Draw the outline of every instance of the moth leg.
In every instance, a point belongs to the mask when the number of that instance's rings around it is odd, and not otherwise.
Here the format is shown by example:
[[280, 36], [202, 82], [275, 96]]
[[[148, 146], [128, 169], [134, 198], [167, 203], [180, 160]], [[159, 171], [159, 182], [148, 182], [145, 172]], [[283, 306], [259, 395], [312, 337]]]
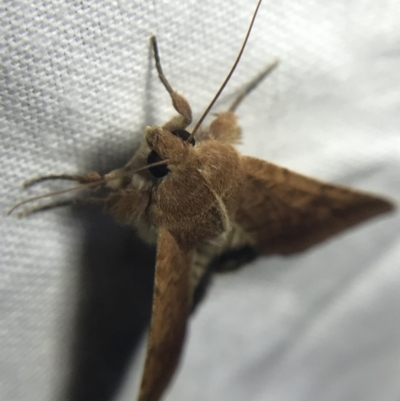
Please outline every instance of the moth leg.
[[200, 136], [204, 136], [204, 139], [213, 139], [226, 142], [233, 144], [239, 142], [241, 138], [241, 128], [238, 124], [237, 117], [235, 113], [231, 111], [227, 111], [218, 114], [216, 118], [211, 122], [208, 132], [201, 133], [197, 137], [199, 140]]
[[24, 210], [18, 213], [18, 217], [25, 218], [33, 214], [61, 207], [74, 205], [81, 204], [99, 204], [104, 203], [104, 199], [90, 198], [73, 198], [75, 199], [58, 200]]
[[278, 66], [278, 60], [276, 60], [270, 64], [247, 84], [240, 92], [226, 112], [219, 113], [215, 119], [212, 122], [209, 128], [209, 132], [204, 134], [203, 135], [213, 139], [224, 141], [231, 143], [238, 143], [241, 137], [241, 129], [237, 122], [237, 117], [235, 113], [237, 108], [248, 94], [265, 78]]
[[24, 182], [23, 184], [23, 188], [26, 188], [48, 180], [58, 180], [56, 179], [65, 180], [76, 181], [82, 184], [90, 183], [98, 181], [103, 178], [96, 172], [90, 172], [90, 173], [79, 175], [73, 175], [65, 174], [41, 176]]
[[256, 76], [243, 88], [234, 101], [227, 110], [234, 113], [243, 100], [251, 91], [257, 87], [259, 83], [272, 73], [274, 69], [278, 66], [280, 60], [276, 60], [270, 64], [262, 71]]
[[166, 89], [170, 95], [173, 105], [175, 109], [179, 114], [179, 116], [176, 116], [169, 121], [162, 127], [167, 130], [180, 129], [185, 129], [192, 121], [192, 113], [191, 108], [187, 100], [181, 95], [174, 90], [169, 83], [163, 72], [160, 59], [157, 43], [156, 37], [152, 35], [151, 41], [153, 48], [156, 68], [158, 73], [159, 78]]

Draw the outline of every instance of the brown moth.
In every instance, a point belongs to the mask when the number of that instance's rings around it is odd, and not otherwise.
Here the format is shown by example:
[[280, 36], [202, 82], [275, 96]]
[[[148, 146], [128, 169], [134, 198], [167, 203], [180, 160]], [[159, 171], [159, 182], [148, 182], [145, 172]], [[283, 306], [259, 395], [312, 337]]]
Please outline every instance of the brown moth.
[[[192, 123], [192, 113], [188, 101], [172, 88], [162, 70], [155, 36], [151, 38], [159, 78], [170, 95], [177, 115], [161, 126], [147, 126], [140, 149], [125, 166], [102, 176], [95, 172], [81, 175], [51, 175], [25, 182], [26, 187], [52, 178], [78, 181], [79, 186], [23, 201], [14, 206], [10, 211], [29, 201], [78, 189], [91, 189], [106, 188], [109, 192], [105, 199], [95, 199], [120, 222], [133, 225], [144, 239], [157, 244], [157, 253], [152, 315], [145, 363], [138, 401], [158, 401], [170, 381], [178, 364], [184, 340], [187, 320], [193, 305], [193, 294], [211, 261], [231, 250], [250, 249], [265, 254], [290, 254], [304, 250], [360, 222], [393, 209], [393, 204], [377, 196], [312, 179], [259, 159], [239, 154], [233, 145], [240, 140], [241, 134], [235, 111], [245, 96], [276, 67], [277, 62], [273, 63], [247, 85], [227, 111], [218, 114], [207, 129], [200, 129], [201, 124], [225, 86], [238, 63], [245, 46], [261, 1], [259, 0], [244, 42], [232, 69], [215, 97], [191, 133], [185, 129]], [[56, 202], [28, 211], [33, 212], [82, 200]]]

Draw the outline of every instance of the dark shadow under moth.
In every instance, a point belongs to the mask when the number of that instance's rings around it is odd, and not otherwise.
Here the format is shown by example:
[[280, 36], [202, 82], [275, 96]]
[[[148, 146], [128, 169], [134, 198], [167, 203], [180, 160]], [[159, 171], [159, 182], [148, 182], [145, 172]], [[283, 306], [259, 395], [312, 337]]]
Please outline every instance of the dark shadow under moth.
[[189, 103], [171, 87], [162, 70], [155, 37], [152, 38], [157, 70], [162, 83], [170, 95], [177, 115], [161, 126], [147, 126], [140, 148], [126, 165], [103, 176], [95, 172], [81, 175], [50, 175], [27, 182], [26, 186], [52, 179], [64, 179], [79, 182], [78, 186], [21, 202], [9, 211], [29, 201], [78, 189], [94, 189], [105, 188], [108, 192], [105, 198], [75, 199], [54, 202], [28, 211], [33, 212], [80, 201], [101, 203], [106, 211], [121, 223], [134, 225], [145, 240], [157, 244], [157, 250], [152, 315], [145, 363], [138, 401], [156, 401], [161, 398], [177, 367], [184, 341], [187, 319], [194, 305], [201, 296], [201, 286], [212, 270], [230, 270], [260, 254], [291, 254], [305, 250], [344, 230], [370, 218], [394, 209], [393, 203], [377, 196], [312, 179], [259, 159], [239, 154], [233, 145], [240, 140], [242, 134], [234, 112], [247, 94], [273, 70], [277, 63], [273, 63], [247, 85], [226, 112], [219, 113], [206, 130], [200, 126], [235, 69], [244, 48], [261, 1], [260, 0], [240, 53], [226, 80], [198, 123], [191, 132], [186, 130], [193, 120]]

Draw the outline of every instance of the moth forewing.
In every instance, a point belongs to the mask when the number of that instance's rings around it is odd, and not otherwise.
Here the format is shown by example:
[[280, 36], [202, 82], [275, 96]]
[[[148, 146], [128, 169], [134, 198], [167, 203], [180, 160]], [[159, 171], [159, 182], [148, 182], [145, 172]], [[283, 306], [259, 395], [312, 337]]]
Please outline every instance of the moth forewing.
[[187, 319], [191, 308], [192, 290], [190, 283], [190, 270], [195, 250], [184, 246], [167, 230], [161, 228], [158, 235], [156, 269], [153, 300], [153, 305], [146, 357], [138, 401], [156, 401], [160, 399], [174, 372], [178, 363], [184, 341]]
[[245, 177], [240, 203], [236, 216], [236, 221], [251, 238], [255, 247], [264, 254], [276, 253], [281, 254], [288, 254], [302, 251], [329, 238], [338, 233], [372, 217], [388, 212], [394, 209], [393, 203], [375, 195], [316, 180], [291, 171], [287, 169], [259, 159], [243, 156], [242, 161]]

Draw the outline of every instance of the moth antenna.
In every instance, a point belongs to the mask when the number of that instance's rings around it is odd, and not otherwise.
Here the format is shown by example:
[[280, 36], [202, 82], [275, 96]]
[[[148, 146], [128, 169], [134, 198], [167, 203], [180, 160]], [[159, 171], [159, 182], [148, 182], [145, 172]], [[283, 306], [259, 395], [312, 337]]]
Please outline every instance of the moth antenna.
[[190, 136], [186, 141], [187, 142], [193, 139], [194, 136], [203, 122], [206, 117], [224, 89], [234, 72], [241, 58], [243, 52], [245, 48], [249, 37], [262, 0], [259, 0], [257, 4], [256, 8], [254, 12], [248, 29], [244, 40], [238, 55], [230, 71], [219, 89], [209, 105], [206, 109], [201, 117], [195, 126]]
[[81, 174], [82, 175], [76, 174], [54, 174], [43, 176], [38, 177], [24, 182], [22, 186], [25, 188], [32, 186], [45, 181], [54, 180], [65, 180], [76, 181], [81, 184], [85, 184], [99, 181], [102, 177], [96, 172], [89, 172], [91, 173]]
[[9, 215], [17, 208], [27, 203], [44, 198], [62, 194], [67, 193], [73, 191], [85, 189], [89, 189], [93, 187], [97, 187], [97, 186], [106, 184], [109, 180], [103, 179], [102, 180], [95, 183], [83, 184], [70, 188], [69, 188], [62, 190], [50, 192], [45, 194], [29, 198], [19, 202], [15, 204], [12, 208], [8, 210], [7, 214]]
[[100, 198], [96, 198], [90, 197], [92, 198], [76, 198], [59, 201], [59, 200], [35, 207], [23, 211], [18, 213], [18, 217], [25, 218], [33, 214], [61, 207], [80, 204], [100, 204], [105, 202], [105, 199]]
[[[104, 185], [111, 181], [116, 180], [122, 178], [119, 176], [115, 177], [103, 178], [94, 182], [83, 184], [73, 187], [57, 191], [50, 192], [45, 194], [29, 198], [24, 200], [17, 203], [11, 208], [7, 211], [7, 215], [9, 215], [16, 209], [21, 206], [30, 202], [49, 197], [66, 193], [74, 191], [79, 190], [94, 188], [100, 185]], [[165, 159], [154, 163], [148, 164], [134, 171], [133, 174], [147, 169], [156, 166], [168, 164], [169, 159]], [[40, 179], [28, 181], [28, 186], [40, 181]], [[51, 176], [47, 176], [42, 180], [47, 180]], [[61, 176], [54, 176], [58, 178]], [[69, 175], [65, 177], [70, 177]]]
[[[14, 210], [23, 205], [33, 201], [37, 200], [78, 190], [94, 188], [100, 185], [104, 185], [111, 181], [116, 180], [122, 178], [119, 176], [114, 177], [103, 178], [94, 182], [83, 184], [70, 188], [62, 190], [50, 192], [45, 194], [29, 198], [24, 200], [17, 203], [11, 208], [7, 211], [7, 215], [10, 215]], [[48, 179], [58, 178], [65, 179], [70, 179], [74, 180], [74, 176], [64, 175], [66, 176], [60, 175], [56, 176], [47, 176], [37, 179], [32, 180], [25, 183], [26, 187]], [[155, 166], [164, 165], [169, 163], [169, 159], [165, 159], [154, 163], [148, 164], [134, 171], [133, 174], [147, 169]]]
[[228, 111], [234, 113], [243, 100], [251, 91], [257, 87], [259, 83], [263, 80], [277, 67], [279, 63], [279, 61], [277, 58], [275, 61], [270, 64], [260, 73], [251, 81], [245, 86], [228, 109]]
[[58, 179], [62, 180], [66, 180], [77, 181], [77, 176], [73, 175], [62, 174], [58, 175], [51, 175], [43, 176], [25, 181], [22, 185], [23, 189], [37, 184], [45, 181]]

